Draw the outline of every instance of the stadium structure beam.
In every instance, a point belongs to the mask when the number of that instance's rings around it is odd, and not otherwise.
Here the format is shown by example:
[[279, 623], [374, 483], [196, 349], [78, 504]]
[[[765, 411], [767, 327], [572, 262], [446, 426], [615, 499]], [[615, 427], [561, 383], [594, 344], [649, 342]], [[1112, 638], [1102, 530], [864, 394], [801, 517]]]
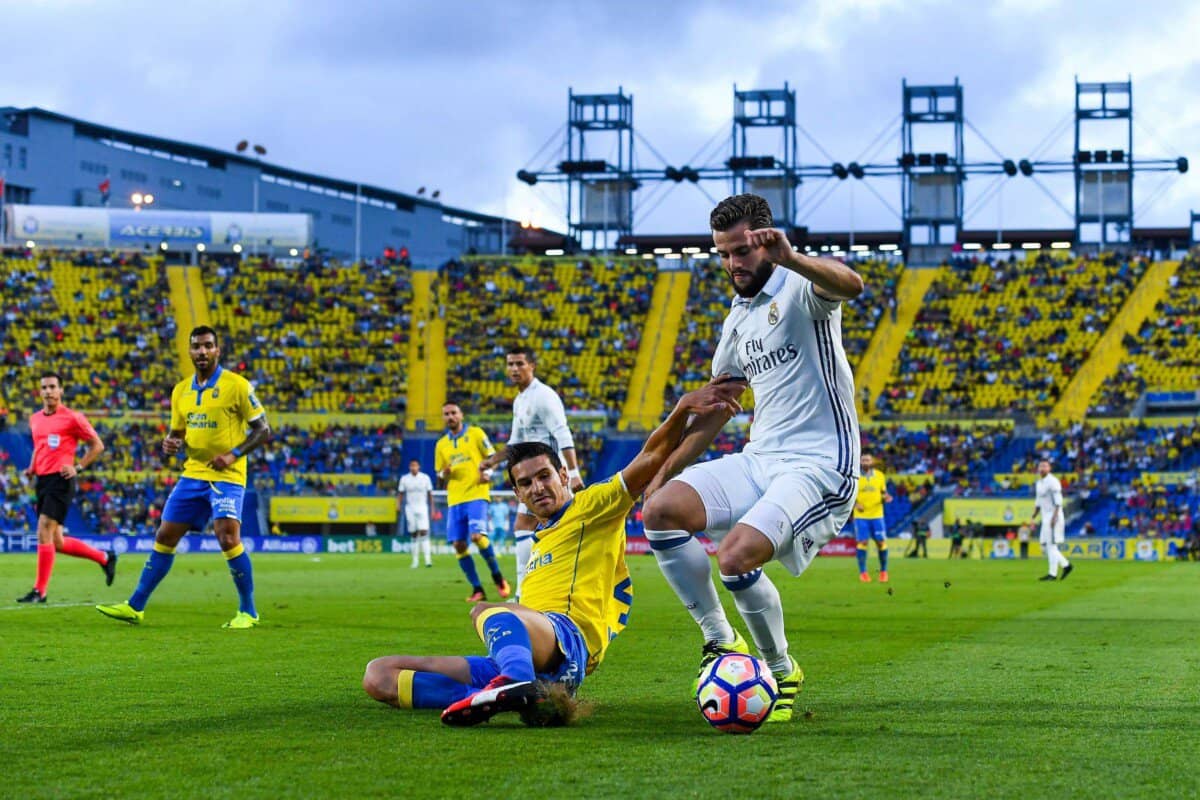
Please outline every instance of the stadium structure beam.
[[[807, 178], [867, 179], [901, 177], [903, 250], [911, 259], [913, 247], [926, 247], [933, 258], [962, 238], [964, 182], [970, 175], [1026, 176], [1073, 173], [1075, 177], [1075, 242], [1080, 241], [1081, 225], [1103, 221], [1102, 228], [1119, 224], [1132, 231], [1132, 179], [1135, 172], [1188, 172], [1187, 157], [1134, 160], [1132, 148], [1132, 83], [1076, 83], [1075, 151], [1069, 159], [1011, 159], [966, 161], [964, 139], [964, 89], [956, 77], [952, 84], [911, 86], [902, 80], [901, 154], [894, 163], [856, 163], [800, 164], [797, 150], [796, 93], [785, 83], [782, 89], [739, 90], [735, 85], [730, 154], [721, 164], [658, 168], [635, 168], [633, 154], [633, 100], [619, 88], [615, 94], [577, 95], [569, 90], [567, 158], [554, 169], [517, 171], [518, 179], [532, 186], [540, 182], [568, 185], [567, 219], [571, 236], [583, 245], [582, 234], [591, 233], [593, 245], [603, 237], [606, 249], [610, 233], [625, 241], [633, 234], [633, 193], [647, 183], [724, 181], [734, 192], [753, 191], [768, 196], [782, 226], [801, 231], [795, 205], [795, 189]], [[1122, 148], [1099, 151], [1080, 149], [1080, 130], [1088, 121], [1128, 120]], [[951, 132], [944, 151], [920, 152], [913, 133], [922, 126], [938, 126]], [[590, 134], [617, 133], [617, 163], [591, 156], [586, 144]], [[776, 153], [751, 153], [747, 137], [750, 129], [778, 129], [782, 140]], [[1099, 199], [1106, 193], [1121, 198], [1124, 205], [1113, 212]], [[1098, 93], [1099, 104], [1087, 101]]]

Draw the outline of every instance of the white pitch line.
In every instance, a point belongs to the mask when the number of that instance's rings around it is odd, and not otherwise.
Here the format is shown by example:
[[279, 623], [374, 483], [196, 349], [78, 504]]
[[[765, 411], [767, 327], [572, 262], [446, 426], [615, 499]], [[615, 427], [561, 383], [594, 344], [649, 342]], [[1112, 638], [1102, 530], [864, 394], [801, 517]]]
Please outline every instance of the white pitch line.
[[95, 602], [81, 602], [77, 603], [62, 603], [28, 604], [5, 606], [0, 606], [0, 611], [9, 611], [22, 610], [34, 607], [59, 608], [94, 606]]

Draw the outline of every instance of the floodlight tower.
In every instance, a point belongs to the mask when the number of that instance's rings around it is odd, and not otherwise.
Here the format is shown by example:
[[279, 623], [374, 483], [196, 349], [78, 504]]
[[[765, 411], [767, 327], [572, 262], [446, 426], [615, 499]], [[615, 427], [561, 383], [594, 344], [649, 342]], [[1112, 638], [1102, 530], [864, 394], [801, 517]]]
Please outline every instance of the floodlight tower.
[[[632, 175], [634, 138], [633, 115], [633, 98], [619, 87], [616, 94], [577, 94], [569, 90], [567, 159], [559, 164], [559, 171], [567, 177], [568, 198], [567, 203], [570, 234], [582, 244], [582, 233], [591, 233], [591, 245], [594, 250], [600, 236], [606, 250], [610, 234], [622, 235], [632, 233], [633, 206], [632, 193], [638, 186]], [[617, 162], [613, 164], [589, 154], [588, 145], [596, 134], [616, 134]]]
[[[798, 162], [795, 92], [785, 83], [782, 89], [739, 90], [734, 85], [734, 108], [731, 143], [731, 156], [725, 163], [731, 173], [731, 189], [734, 194], [751, 192], [767, 199], [774, 213], [776, 225], [788, 231], [796, 227], [796, 189], [801, 181]], [[750, 153], [746, 136], [751, 129], [777, 129], [780, 134], [780, 144], [775, 154]]]
[[[1131, 241], [1133, 225], [1132, 184], [1134, 173], [1132, 81], [1081, 83], [1076, 77], [1075, 84], [1074, 140], [1075, 238], [1077, 243], [1084, 243], [1083, 225], [1098, 225], [1099, 233], [1094, 240], [1102, 250], [1106, 244]], [[1124, 120], [1124, 137], [1117, 149], [1085, 149], [1081, 142], [1082, 128], [1099, 128], [1088, 123]]]
[[[962, 228], [964, 165], [964, 128], [963, 89], [956, 78], [952, 85], [910, 85], [902, 81], [901, 169], [903, 246], [907, 253], [915, 246], [932, 248], [929, 252], [953, 246]], [[916, 126], [938, 126], [937, 135], [944, 137], [946, 128], [950, 129], [949, 151], [915, 152], [913, 137]]]

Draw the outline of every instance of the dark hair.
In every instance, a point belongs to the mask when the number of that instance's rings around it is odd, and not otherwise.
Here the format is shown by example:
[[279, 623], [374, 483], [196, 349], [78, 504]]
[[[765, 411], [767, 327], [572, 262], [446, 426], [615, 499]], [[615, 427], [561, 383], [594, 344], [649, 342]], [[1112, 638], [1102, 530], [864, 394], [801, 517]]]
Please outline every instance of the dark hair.
[[219, 335], [217, 333], [212, 327], [205, 325], [193, 328], [189, 334], [188, 338], [189, 342], [194, 338], [201, 335], [210, 334], [213, 336], [215, 344], [219, 347], [220, 343]]
[[727, 231], [743, 221], [748, 222], [751, 231], [773, 227], [773, 216], [768, 202], [761, 196], [747, 193], [724, 198], [713, 210], [710, 215], [710, 228], [715, 231]]
[[45, 371], [40, 375], [39, 382], [43, 379], [50, 378], [54, 378], [57, 380], [60, 387], [64, 386], [64, 381], [59, 373], [52, 371]]
[[517, 345], [509, 348], [506, 355], [509, 356], [521, 355], [531, 364], [536, 364], [536, 358], [533, 349], [527, 346]]
[[510, 482], [515, 484], [512, 472], [514, 466], [522, 462], [546, 455], [555, 471], [562, 469], [562, 463], [556, 450], [541, 442], [524, 442], [526, 443], [509, 444], [506, 449], [505, 454], [507, 462], [507, 472]]

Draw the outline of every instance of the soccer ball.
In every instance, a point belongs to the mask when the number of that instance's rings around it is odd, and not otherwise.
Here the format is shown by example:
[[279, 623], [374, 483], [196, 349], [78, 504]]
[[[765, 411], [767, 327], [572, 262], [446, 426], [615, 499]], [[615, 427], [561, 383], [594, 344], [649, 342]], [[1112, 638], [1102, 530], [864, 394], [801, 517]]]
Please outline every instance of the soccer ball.
[[701, 713], [707, 722], [718, 730], [729, 733], [752, 733], [770, 716], [778, 695], [777, 683], [766, 664], [760, 660], [748, 655], [737, 653], [727, 653], [714, 660], [701, 676], [696, 698]]

